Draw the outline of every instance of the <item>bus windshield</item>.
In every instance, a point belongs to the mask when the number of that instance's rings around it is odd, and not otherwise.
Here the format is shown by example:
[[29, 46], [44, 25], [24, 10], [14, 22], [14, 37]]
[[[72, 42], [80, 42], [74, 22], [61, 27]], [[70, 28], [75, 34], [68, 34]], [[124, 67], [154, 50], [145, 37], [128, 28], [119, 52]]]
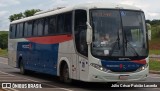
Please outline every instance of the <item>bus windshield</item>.
[[128, 57], [126, 58], [133, 57], [144, 57], [148, 56], [148, 49], [146, 33], [145, 22], [144, 13], [140, 11], [122, 10], [91, 10], [91, 24], [93, 28], [93, 38], [92, 49], [92, 53], [94, 56], [105, 57]]

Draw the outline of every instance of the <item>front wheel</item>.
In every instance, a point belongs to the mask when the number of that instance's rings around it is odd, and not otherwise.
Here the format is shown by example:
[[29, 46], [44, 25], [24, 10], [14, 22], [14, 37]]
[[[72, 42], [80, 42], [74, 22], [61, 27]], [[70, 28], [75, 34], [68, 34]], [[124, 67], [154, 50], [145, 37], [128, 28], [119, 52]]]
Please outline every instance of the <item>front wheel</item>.
[[67, 64], [64, 64], [64, 66], [62, 70], [61, 79], [61, 81], [64, 81], [66, 83], [71, 83], [72, 81], [69, 77], [69, 69]]

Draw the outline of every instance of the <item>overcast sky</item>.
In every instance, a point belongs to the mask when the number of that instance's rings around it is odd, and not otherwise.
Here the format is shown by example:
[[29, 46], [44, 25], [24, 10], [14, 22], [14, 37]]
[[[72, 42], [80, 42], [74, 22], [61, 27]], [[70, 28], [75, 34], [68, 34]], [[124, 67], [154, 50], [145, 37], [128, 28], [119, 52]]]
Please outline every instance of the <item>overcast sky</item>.
[[126, 4], [136, 6], [140, 8], [144, 11], [146, 15], [146, 19], [151, 19], [149, 20], [156, 19], [160, 19], [160, 8], [159, 6], [160, 0], [0, 0], [0, 30], [8, 30], [9, 25], [9, 21], [8, 18], [10, 15], [18, 13], [23, 12], [28, 9], [39, 9], [44, 10], [51, 9], [55, 7], [64, 6], [66, 6], [79, 3], [88, 2], [95, 2], [104, 1], [116, 3]]

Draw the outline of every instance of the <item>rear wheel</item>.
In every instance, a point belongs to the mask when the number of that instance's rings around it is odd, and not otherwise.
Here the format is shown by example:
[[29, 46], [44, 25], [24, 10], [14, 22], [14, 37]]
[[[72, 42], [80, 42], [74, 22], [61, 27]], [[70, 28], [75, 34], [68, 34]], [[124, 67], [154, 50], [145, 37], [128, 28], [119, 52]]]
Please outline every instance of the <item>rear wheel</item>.
[[24, 75], [25, 73], [26, 75], [26, 70], [25, 70], [23, 61], [21, 59], [20, 64], [20, 73]]
[[64, 64], [64, 67], [60, 70], [63, 70], [60, 72], [62, 72], [60, 76], [60, 80], [66, 83], [71, 83], [72, 81], [69, 77], [69, 69], [67, 64]]

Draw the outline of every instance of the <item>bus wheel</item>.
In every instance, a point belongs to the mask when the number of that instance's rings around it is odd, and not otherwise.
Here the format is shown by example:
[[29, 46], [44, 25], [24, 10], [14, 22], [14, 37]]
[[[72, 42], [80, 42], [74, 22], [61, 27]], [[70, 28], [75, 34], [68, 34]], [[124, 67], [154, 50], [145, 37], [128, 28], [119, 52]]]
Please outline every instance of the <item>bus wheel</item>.
[[69, 78], [69, 69], [67, 64], [65, 64], [63, 68], [63, 72], [62, 70], [63, 74], [62, 72], [63, 77], [63, 81], [66, 83], [71, 83], [72, 80]]
[[21, 59], [20, 64], [20, 73], [24, 75], [25, 73], [26, 75], [26, 70], [25, 70], [23, 61]]

